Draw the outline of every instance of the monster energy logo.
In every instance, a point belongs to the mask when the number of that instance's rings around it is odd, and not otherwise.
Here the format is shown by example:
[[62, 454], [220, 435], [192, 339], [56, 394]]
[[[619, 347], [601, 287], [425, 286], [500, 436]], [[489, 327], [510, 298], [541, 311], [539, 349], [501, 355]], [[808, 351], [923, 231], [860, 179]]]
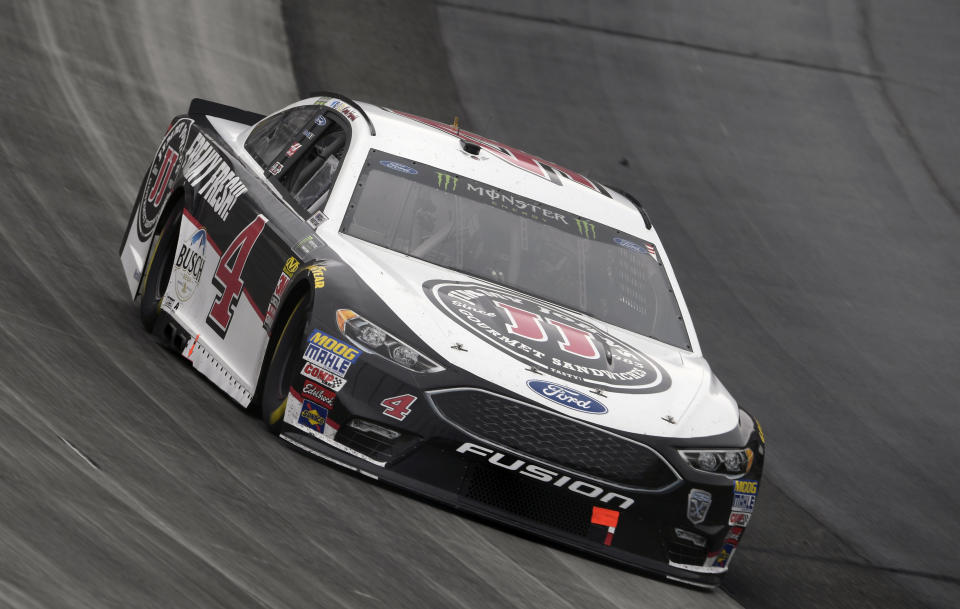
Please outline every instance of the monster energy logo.
[[456, 191], [458, 181], [458, 177], [446, 173], [436, 172], [438, 183], [438, 188], [445, 191]]
[[577, 218], [576, 223], [579, 234], [589, 239], [596, 239], [596, 230], [595, 225], [582, 218]]

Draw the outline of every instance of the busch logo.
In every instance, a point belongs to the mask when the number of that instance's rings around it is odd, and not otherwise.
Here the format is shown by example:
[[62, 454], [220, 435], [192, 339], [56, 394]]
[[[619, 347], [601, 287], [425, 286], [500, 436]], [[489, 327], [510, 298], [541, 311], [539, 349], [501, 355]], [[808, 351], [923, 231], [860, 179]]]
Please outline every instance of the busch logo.
[[483, 457], [491, 464], [512, 471], [516, 471], [520, 474], [557, 487], [565, 488], [570, 491], [587, 497], [595, 499], [601, 503], [610, 503], [617, 506], [624, 511], [634, 504], [634, 499], [616, 493], [610, 492], [592, 483], [574, 479], [569, 476], [532, 464], [518, 458], [510, 457], [483, 446], [466, 442], [457, 449], [458, 453], [465, 454], [469, 453]]
[[186, 302], [191, 298], [200, 282], [205, 262], [205, 254], [207, 237], [205, 229], [200, 229], [193, 234], [188, 243], [182, 244], [174, 264], [174, 287], [177, 298], [182, 302]]

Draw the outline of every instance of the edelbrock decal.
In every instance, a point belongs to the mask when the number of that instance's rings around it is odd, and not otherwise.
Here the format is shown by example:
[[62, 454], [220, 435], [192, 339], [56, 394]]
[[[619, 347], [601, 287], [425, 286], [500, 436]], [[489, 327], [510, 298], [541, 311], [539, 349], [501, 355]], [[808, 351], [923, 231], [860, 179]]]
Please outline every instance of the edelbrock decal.
[[580, 392], [548, 381], [538, 380], [529, 380], [526, 385], [535, 392], [560, 405], [577, 411], [598, 414], [603, 414], [609, 412], [603, 404]]
[[423, 289], [434, 305], [455, 322], [496, 348], [554, 377], [589, 387], [627, 393], [655, 393], [667, 390], [672, 382], [665, 370], [638, 350], [589, 323], [548, 302], [535, 299], [505, 288], [474, 283], [434, 280], [424, 283]]
[[147, 178], [138, 204], [136, 225], [138, 237], [141, 242], [147, 241], [154, 231], [168, 193], [168, 186], [175, 182], [184, 160], [184, 147], [193, 121], [189, 119], [181, 119], [171, 126], [159, 147]]
[[175, 293], [180, 302], [186, 302], [191, 298], [199, 284], [204, 266], [207, 240], [207, 234], [205, 229], [199, 229], [191, 237], [187, 243], [182, 244], [175, 261], [173, 273]]

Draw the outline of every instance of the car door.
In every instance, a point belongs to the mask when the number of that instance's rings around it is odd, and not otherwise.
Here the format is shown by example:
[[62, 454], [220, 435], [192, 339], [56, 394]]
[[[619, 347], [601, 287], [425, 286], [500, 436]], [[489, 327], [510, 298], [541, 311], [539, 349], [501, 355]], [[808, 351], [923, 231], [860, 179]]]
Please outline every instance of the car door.
[[[193, 337], [183, 351], [195, 366], [245, 406], [253, 396], [276, 307], [290, 279], [308, 255], [306, 244], [314, 230], [308, 221], [321, 219], [325, 183], [328, 191], [339, 163], [327, 160], [346, 148], [344, 125], [324, 116], [324, 108], [302, 105], [265, 119], [252, 129], [243, 147], [258, 164], [256, 170], [241, 160], [213, 129], [202, 127], [190, 147], [184, 170], [187, 204], [181, 224], [180, 241], [163, 306]], [[310, 125], [337, 125], [332, 129], [310, 131]], [[322, 135], [335, 132], [342, 134], [332, 139]], [[328, 140], [341, 143], [335, 151]], [[284, 166], [282, 171], [272, 170], [278, 163]]]

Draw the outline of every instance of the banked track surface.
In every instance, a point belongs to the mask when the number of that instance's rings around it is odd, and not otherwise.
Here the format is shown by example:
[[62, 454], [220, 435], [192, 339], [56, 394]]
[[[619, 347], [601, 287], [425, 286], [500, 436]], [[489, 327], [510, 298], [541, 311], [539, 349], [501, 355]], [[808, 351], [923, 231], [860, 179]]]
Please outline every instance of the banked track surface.
[[[957, 377], [935, 372], [934, 361], [956, 361], [956, 325], [942, 323], [957, 302], [956, 257], [946, 246], [959, 235], [943, 168], [950, 139], [932, 129], [899, 138], [884, 94], [908, 122], [924, 109], [915, 87], [938, 88], [938, 104], [955, 92], [935, 62], [921, 75], [900, 55], [889, 59], [891, 75], [913, 73], [916, 86], [877, 83], [879, 56], [858, 57], [857, 26], [868, 11], [838, 3], [764, 8], [744, 1], [727, 14], [696, 6], [684, 14], [603, 4], [589, 10], [520, 5], [472, 7], [417, 5], [399, 14], [383, 5], [284, 7], [300, 88], [326, 87], [426, 114], [464, 113], [471, 127], [634, 190], [646, 198], [677, 267], [708, 355], [733, 393], [763, 420], [775, 449], [758, 516], [737, 559], [728, 588], [746, 606], [909, 606], [924, 601], [947, 606], [956, 596], [956, 560], [946, 551], [956, 535], [957, 490], [943, 485], [957, 419], [948, 412]], [[0, 607], [189, 606], [500, 607], [737, 606], [724, 593], [704, 594], [613, 569], [427, 505], [298, 455], [271, 439], [257, 422], [143, 335], [120, 278], [115, 252], [139, 179], [167, 122], [196, 95], [266, 112], [297, 96], [280, 8], [277, 2], [90, 3], [0, 1], [4, 64], [0, 69], [2, 171], [0, 381]], [[318, 22], [341, 26], [324, 41], [304, 39]], [[909, 27], [940, 33], [950, 14], [938, 21], [902, 21]], [[911, 37], [889, 26], [885, 35], [894, 42]], [[893, 344], [900, 354], [896, 370], [887, 357]], [[305, 50], [321, 54], [322, 62], [304, 62]], [[865, 256], [897, 246], [882, 261]]]

